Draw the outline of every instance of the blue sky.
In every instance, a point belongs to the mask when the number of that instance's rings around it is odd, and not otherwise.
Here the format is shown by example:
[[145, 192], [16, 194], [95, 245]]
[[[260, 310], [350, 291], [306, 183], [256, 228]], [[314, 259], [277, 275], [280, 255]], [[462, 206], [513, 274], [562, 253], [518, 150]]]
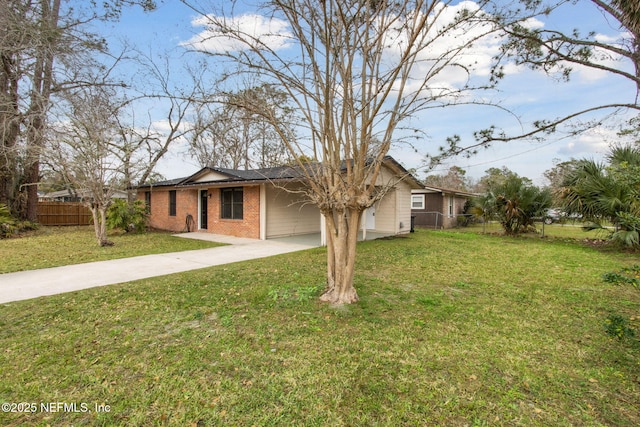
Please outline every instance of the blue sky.
[[[516, 114], [525, 126], [539, 119], [550, 119], [575, 110], [605, 102], [632, 102], [635, 94], [632, 83], [611, 75], [584, 71], [576, 72], [569, 83], [557, 82], [540, 73], [523, 69], [506, 77], [492, 97]], [[478, 179], [488, 168], [505, 166], [518, 174], [531, 178], [538, 184], [545, 184], [542, 174], [558, 161], [586, 157], [599, 159], [607, 151], [608, 144], [616, 140], [615, 129], [600, 127], [584, 135], [568, 138], [561, 134], [551, 135], [543, 142], [521, 142], [497, 143], [470, 158], [459, 157], [447, 160], [432, 173], [444, 173], [452, 165], [461, 166], [472, 177]], [[168, 1], [153, 12], [145, 13], [136, 9], [127, 9], [120, 22], [103, 29], [108, 40], [124, 37], [144, 51], [160, 52], [170, 50], [177, 61], [197, 59], [195, 55], [183, 55], [181, 45], [203, 30], [193, 25], [196, 14], [180, 2]], [[416, 145], [420, 154], [407, 149], [394, 149], [391, 154], [407, 168], [420, 167], [425, 153], [435, 154], [448, 136], [459, 134], [465, 142], [473, 143], [472, 131], [495, 125], [515, 134], [521, 130], [521, 123], [514, 116], [495, 109], [464, 107], [428, 111], [415, 121], [429, 137]], [[593, 30], [608, 37], [616, 37], [620, 31], [610, 25], [588, 0], [580, 0], [577, 6], [568, 5], [542, 22], [545, 28], [581, 28], [583, 33]], [[175, 146], [174, 150], [159, 166], [159, 172], [168, 178], [189, 175], [199, 167], [183, 155], [184, 147]], [[418, 177], [423, 178], [426, 172], [418, 172]]]

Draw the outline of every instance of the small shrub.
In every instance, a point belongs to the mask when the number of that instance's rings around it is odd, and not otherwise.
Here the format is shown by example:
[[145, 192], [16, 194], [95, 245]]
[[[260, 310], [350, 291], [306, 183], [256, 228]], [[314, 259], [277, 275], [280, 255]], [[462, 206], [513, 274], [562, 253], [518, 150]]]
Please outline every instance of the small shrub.
[[1, 203], [0, 208], [0, 237], [4, 238], [8, 237], [14, 233], [16, 229], [16, 223], [15, 219], [11, 216], [10, 212], [7, 206]]
[[617, 285], [626, 284], [632, 285], [637, 288], [640, 288], [640, 265], [635, 265], [628, 268], [624, 268], [617, 272], [608, 272], [603, 274], [602, 278], [605, 283], [609, 283]]
[[38, 228], [38, 224], [28, 221], [18, 221], [12, 216], [10, 211], [8, 207], [4, 204], [0, 204], [0, 238], [6, 238], [10, 237], [16, 233], [23, 231], [34, 230]]
[[111, 229], [121, 229], [127, 232], [135, 231], [136, 232], [140, 232], [145, 230], [147, 225], [147, 217], [146, 206], [141, 200], [137, 200], [132, 204], [127, 203], [125, 200], [118, 199], [113, 201], [113, 202], [107, 211], [107, 226]]
[[612, 234], [611, 237], [612, 241], [628, 248], [636, 248], [640, 247], [640, 217], [634, 215], [629, 213], [621, 212], [617, 213], [617, 218], [620, 229]]
[[469, 224], [470, 220], [468, 216], [464, 215], [460, 215], [456, 217], [457, 227], [467, 227]]
[[612, 314], [607, 319], [605, 322], [605, 331], [610, 337], [615, 338], [622, 340], [635, 337], [635, 331], [629, 327], [629, 320], [623, 316]]
[[21, 221], [17, 223], [18, 229], [20, 231], [27, 231], [36, 230], [41, 226], [37, 223], [36, 223], [29, 221]]

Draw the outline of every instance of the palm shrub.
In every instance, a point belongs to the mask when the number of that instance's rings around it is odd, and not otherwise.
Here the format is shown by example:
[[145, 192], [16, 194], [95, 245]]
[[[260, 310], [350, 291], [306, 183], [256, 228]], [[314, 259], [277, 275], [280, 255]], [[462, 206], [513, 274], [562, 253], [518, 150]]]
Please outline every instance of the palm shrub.
[[146, 207], [143, 201], [137, 200], [132, 203], [128, 203], [127, 200], [117, 199], [112, 202], [107, 211], [106, 223], [109, 228], [114, 229], [121, 229], [127, 232], [134, 231], [139, 232], [145, 230], [147, 225], [147, 216]]
[[533, 185], [530, 180], [518, 176], [514, 174], [490, 188], [486, 193], [474, 200], [474, 212], [486, 219], [493, 218], [499, 221], [506, 234], [514, 235], [534, 229], [534, 220], [542, 215], [543, 211], [551, 206], [551, 193], [546, 189], [542, 189]]
[[596, 229], [605, 229], [605, 223], [612, 223], [615, 229], [610, 235], [611, 240], [628, 247], [640, 247], [640, 150], [630, 146], [615, 146], [607, 156], [608, 164], [585, 159], [580, 161], [575, 169], [564, 179], [560, 192], [560, 197], [563, 201], [567, 213], [580, 215], [590, 223], [585, 228], [589, 230]]
[[471, 199], [472, 206], [471, 208], [471, 212], [475, 217], [479, 219], [485, 224], [489, 221], [495, 218], [495, 213], [493, 210], [495, 204], [494, 202], [495, 196], [491, 190], [489, 190], [481, 195]]

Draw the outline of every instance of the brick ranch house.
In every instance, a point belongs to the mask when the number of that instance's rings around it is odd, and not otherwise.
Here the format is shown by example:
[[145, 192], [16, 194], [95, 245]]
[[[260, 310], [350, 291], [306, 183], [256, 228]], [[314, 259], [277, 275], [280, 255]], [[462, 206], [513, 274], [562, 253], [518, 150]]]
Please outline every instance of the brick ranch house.
[[[324, 221], [317, 206], [303, 202], [302, 195], [295, 192], [303, 187], [304, 181], [300, 171], [289, 166], [252, 170], [239, 170], [211, 167], [205, 167], [189, 177], [138, 186], [137, 198], [146, 202], [149, 212], [149, 223], [151, 227], [175, 232], [196, 231], [258, 239], [265, 239], [310, 234], [320, 234], [322, 244], [326, 243]], [[363, 215], [363, 235], [368, 231], [376, 234], [391, 235], [409, 233], [411, 223], [411, 190], [424, 187], [402, 166], [390, 157], [385, 157], [378, 181], [380, 186], [393, 185], [386, 195]]]

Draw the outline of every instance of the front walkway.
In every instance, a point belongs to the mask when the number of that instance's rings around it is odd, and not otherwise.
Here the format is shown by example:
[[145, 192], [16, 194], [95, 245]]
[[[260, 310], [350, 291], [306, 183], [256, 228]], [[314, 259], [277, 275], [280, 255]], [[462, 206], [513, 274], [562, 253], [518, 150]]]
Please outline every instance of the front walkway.
[[182, 272], [219, 265], [260, 258], [303, 250], [319, 246], [312, 241], [263, 240], [245, 239], [197, 232], [177, 235], [183, 237], [217, 241], [231, 245], [206, 249], [142, 256], [20, 272], [0, 274], [0, 303], [4, 303], [119, 283]]

